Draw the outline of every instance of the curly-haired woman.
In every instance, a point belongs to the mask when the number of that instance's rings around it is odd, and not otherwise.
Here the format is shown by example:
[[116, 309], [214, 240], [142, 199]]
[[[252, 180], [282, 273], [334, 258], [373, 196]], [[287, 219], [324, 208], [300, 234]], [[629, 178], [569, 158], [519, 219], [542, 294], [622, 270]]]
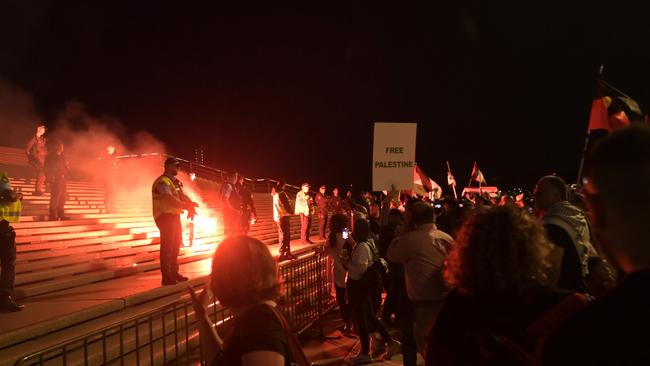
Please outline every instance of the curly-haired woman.
[[587, 301], [583, 296], [552, 288], [554, 279], [552, 246], [547, 242], [544, 230], [529, 214], [514, 206], [506, 206], [478, 209], [464, 224], [459, 233], [456, 246], [447, 259], [444, 277], [451, 290], [445, 299], [443, 306], [429, 336], [426, 354], [426, 365], [494, 365], [523, 364], [535, 349], [535, 341], [555, 323], [584, 305]]

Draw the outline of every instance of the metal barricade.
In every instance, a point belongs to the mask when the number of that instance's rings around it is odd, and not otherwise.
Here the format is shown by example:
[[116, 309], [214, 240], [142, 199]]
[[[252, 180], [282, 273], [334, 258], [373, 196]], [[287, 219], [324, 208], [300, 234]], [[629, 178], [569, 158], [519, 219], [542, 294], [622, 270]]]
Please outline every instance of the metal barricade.
[[[202, 364], [197, 325], [191, 301], [188, 296], [182, 294], [182, 299], [152, 311], [120, 321], [87, 334], [73, 338], [25, 356], [16, 362], [15, 366], [34, 365], [132, 365]], [[279, 272], [284, 288], [282, 296], [278, 303], [292, 323], [296, 332], [300, 334], [326, 313], [336, 306], [335, 299], [330, 295], [331, 279], [328, 273], [329, 264], [328, 259], [320, 249], [300, 255], [298, 259], [280, 263]], [[217, 327], [220, 334], [226, 334], [231, 324], [232, 315], [229, 310], [214, 302], [208, 310], [211, 322]]]

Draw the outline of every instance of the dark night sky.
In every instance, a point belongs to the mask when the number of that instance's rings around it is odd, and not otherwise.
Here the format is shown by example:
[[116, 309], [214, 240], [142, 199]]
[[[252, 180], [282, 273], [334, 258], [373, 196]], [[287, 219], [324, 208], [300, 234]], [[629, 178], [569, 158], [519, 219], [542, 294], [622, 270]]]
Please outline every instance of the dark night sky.
[[148, 130], [179, 156], [191, 157], [194, 146], [205, 144], [210, 164], [256, 177], [283, 176], [294, 183], [304, 180], [370, 188], [373, 121], [418, 122], [417, 161], [437, 181], [444, 184], [444, 161], [450, 160], [460, 183], [465, 183], [475, 159], [491, 185], [530, 185], [541, 175], [555, 171], [569, 180], [575, 179], [598, 65], [605, 63], [605, 79], [634, 97], [644, 109], [650, 108], [650, 57], [646, 46], [650, 31], [647, 3], [569, 6], [567, 1], [524, 2], [468, 1], [463, 5], [394, 5], [385, 7], [327, 3], [286, 8], [203, 6], [195, 2], [120, 1], [0, 1], [0, 77], [30, 93], [45, 120], [53, 118], [71, 99], [82, 102], [90, 114], [115, 116], [131, 131]]

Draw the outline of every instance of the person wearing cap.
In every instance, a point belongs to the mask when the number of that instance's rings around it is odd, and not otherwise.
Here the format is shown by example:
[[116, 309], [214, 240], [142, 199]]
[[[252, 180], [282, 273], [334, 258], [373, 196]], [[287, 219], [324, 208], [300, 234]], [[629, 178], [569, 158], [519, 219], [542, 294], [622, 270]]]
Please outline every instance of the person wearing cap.
[[162, 285], [173, 285], [181, 281], [185, 281], [189, 279], [179, 273], [178, 256], [182, 242], [182, 226], [180, 216], [184, 210], [190, 211], [199, 206], [183, 193], [182, 184], [176, 177], [179, 171], [179, 160], [169, 157], [164, 164], [164, 173], [156, 179], [152, 186], [153, 217], [160, 232], [160, 265], [162, 276]]
[[326, 234], [328, 219], [329, 204], [329, 200], [326, 194], [326, 185], [321, 185], [316, 195], [315, 201], [318, 208], [319, 228], [319, 239], [327, 240]]
[[46, 145], [46, 138], [43, 136], [46, 131], [45, 125], [41, 124], [37, 126], [35, 135], [26, 143], [26, 152], [29, 164], [33, 166], [36, 170], [37, 178], [36, 176], [35, 189], [33, 195], [43, 195], [45, 186], [45, 172], [44, 167], [47, 154]]
[[24, 306], [15, 302], [10, 295], [14, 289], [15, 277], [16, 247], [15, 232], [10, 223], [18, 222], [20, 218], [22, 194], [14, 191], [11, 186], [8, 176], [5, 172], [0, 172], [0, 312], [14, 312], [22, 310]]
[[279, 179], [278, 182], [273, 193], [273, 208], [274, 220], [278, 227], [278, 231], [280, 247], [279, 252], [280, 252], [279, 261], [297, 258], [291, 253], [290, 246], [290, 221], [292, 210], [288, 195], [285, 191], [285, 182]]
[[304, 244], [308, 243], [313, 244], [309, 237], [309, 221], [310, 217], [309, 198], [309, 191], [310, 185], [306, 182], [301, 185], [301, 189], [296, 195], [295, 205], [295, 209], [294, 213], [300, 215], [301, 223], [301, 229], [300, 233], [301, 237], [301, 242]]

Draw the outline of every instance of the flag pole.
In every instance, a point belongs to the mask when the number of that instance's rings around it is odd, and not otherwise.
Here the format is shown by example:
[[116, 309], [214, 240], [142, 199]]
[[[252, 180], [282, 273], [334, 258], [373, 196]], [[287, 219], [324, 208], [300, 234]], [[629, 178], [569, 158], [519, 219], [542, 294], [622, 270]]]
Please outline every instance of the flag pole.
[[[582, 178], [584, 167], [585, 160], [589, 145], [590, 135], [590, 131], [589, 120], [591, 117], [591, 108], [590, 111], [590, 115], [588, 119], [587, 128], [584, 145], [583, 150], [580, 161], [576, 184], [579, 190], [582, 186]], [[603, 71], [605, 65], [601, 64], [598, 71], [597, 79], [597, 83], [602, 80]], [[594, 98], [591, 98], [592, 104]]]
[[[454, 178], [452, 186], [455, 199], [458, 200], [457, 192], [456, 189], [456, 185], [455, 178]], [[453, 175], [451, 172], [449, 161], [446, 161], [446, 164], [448, 169], [448, 173], [453, 177]]]
[[470, 178], [469, 180], [468, 187], [471, 187], [472, 175], [474, 171], [474, 170], [476, 167], [476, 162], [474, 162], [474, 165], [471, 173], [470, 174]]
[[577, 181], [576, 183], [578, 188], [582, 188], [582, 178], [584, 167], [585, 159], [587, 152], [589, 144], [589, 131], [588, 129], [585, 139], [584, 146], [579, 166], [579, 168], [577, 176]]

